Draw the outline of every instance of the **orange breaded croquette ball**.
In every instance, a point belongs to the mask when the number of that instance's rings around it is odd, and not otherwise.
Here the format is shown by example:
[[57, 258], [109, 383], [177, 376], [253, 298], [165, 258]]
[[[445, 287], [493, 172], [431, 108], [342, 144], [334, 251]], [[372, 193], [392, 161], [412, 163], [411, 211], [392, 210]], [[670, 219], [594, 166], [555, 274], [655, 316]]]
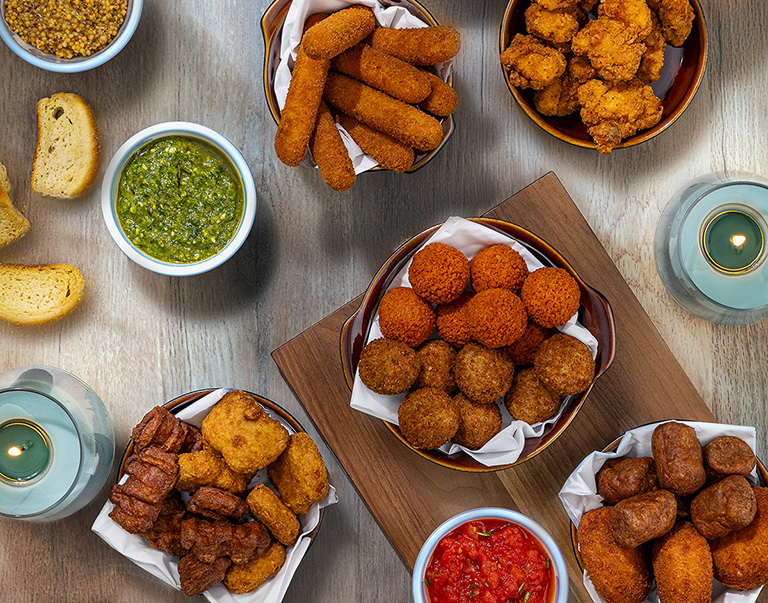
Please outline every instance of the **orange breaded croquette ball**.
[[470, 263], [471, 280], [472, 286], [477, 292], [488, 289], [495, 288], [508, 289], [514, 293], [518, 294], [523, 282], [528, 274], [527, 266], [522, 256], [509, 245], [497, 244], [483, 249], [474, 256]]
[[543, 327], [529, 320], [528, 324], [523, 333], [515, 342], [505, 348], [505, 350], [510, 356], [515, 364], [519, 366], [526, 365], [533, 365], [535, 354], [538, 350], [541, 344], [549, 336], [549, 329]]
[[574, 278], [564, 269], [552, 267], [543, 267], [529, 274], [522, 285], [521, 296], [531, 319], [542, 326], [550, 328], [563, 325], [578, 311], [580, 302], [580, 292], [578, 284]]
[[419, 375], [421, 365], [415, 350], [403, 342], [384, 338], [379, 338], [369, 342], [361, 352], [358, 367], [359, 376], [364, 385], [376, 393], [384, 395], [396, 395], [404, 392], [412, 386]]
[[497, 348], [510, 345], [522, 335], [527, 325], [528, 319], [524, 304], [518, 296], [506, 289], [488, 289], [477, 293], [468, 304], [468, 309], [471, 331], [474, 339], [489, 348]]
[[502, 419], [499, 407], [495, 404], [484, 404], [474, 402], [461, 393], [454, 395], [453, 400], [461, 416], [461, 421], [458, 430], [453, 438], [455, 443], [475, 450], [481, 448], [492, 438], [502, 430]]
[[469, 320], [468, 303], [474, 295], [469, 292], [464, 292], [455, 300], [447, 304], [437, 306], [436, 311], [436, 324], [438, 332], [441, 338], [450, 344], [456, 347], [461, 347], [472, 340], [472, 333]]
[[586, 390], [593, 381], [595, 372], [595, 362], [588, 347], [582, 342], [575, 338], [565, 334], [558, 333], [544, 341], [535, 355], [534, 370], [537, 376], [547, 389], [559, 395], [572, 395]]
[[454, 436], [459, 427], [460, 415], [451, 397], [442, 390], [429, 387], [425, 387], [413, 391], [405, 397], [398, 410], [398, 420], [400, 429], [403, 436], [414, 448], [423, 449], [433, 449], [441, 446]]
[[379, 310], [379, 325], [384, 337], [400, 341], [412, 347], [416, 347], [428, 339], [435, 327], [435, 313], [432, 307], [411, 289], [406, 287], [397, 287], [385, 293], [380, 303]]
[[514, 374], [514, 365], [509, 357], [502, 349], [491, 349], [477, 343], [470, 342], [457, 353], [456, 360], [454, 364], [454, 375], [458, 388], [466, 397], [475, 402], [487, 404], [493, 403], [507, 392], [512, 383]]
[[414, 255], [408, 273], [408, 279], [415, 292], [424, 299], [435, 304], [444, 304], [456, 300], [466, 288], [470, 275], [469, 262], [460, 250], [442, 243], [432, 243], [427, 245]]

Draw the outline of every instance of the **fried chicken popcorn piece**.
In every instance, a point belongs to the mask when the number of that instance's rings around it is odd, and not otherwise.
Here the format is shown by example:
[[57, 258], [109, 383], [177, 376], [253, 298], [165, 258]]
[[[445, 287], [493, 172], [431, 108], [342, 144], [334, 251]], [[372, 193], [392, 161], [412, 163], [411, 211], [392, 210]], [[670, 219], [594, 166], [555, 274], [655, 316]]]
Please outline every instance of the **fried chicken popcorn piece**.
[[219, 453], [209, 448], [205, 448], [198, 451], [179, 455], [179, 474], [176, 485], [177, 490], [193, 493], [203, 486], [212, 486], [239, 495], [245, 492], [250, 478], [248, 475], [236, 473], [229, 468]]
[[568, 44], [578, 31], [581, 25], [586, 19], [584, 12], [576, 5], [556, 10], [547, 10], [539, 4], [532, 3], [525, 13], [526, 32], [555, 45]]
[[223, 520], [228, 519], [234, 521], [240, 521], [249, 508], [243, 499], [231, 493], [221, 489], [206, 486], [201, 488], [192, 496], [187, 505], [187, 508], [190, 513], [209, 519], [216, 520]]
[[541, 90], [564, 73], [566, 66], [566, 61], [562, 52], [545, 44], [532, 35], [516, 34], [509, 46], [500, 56], [501, 63], [508, 71], [508, 79], [512, 85], [522, 88], [530, 88], [536, 90]]
[[273, 491], [263, 484], [257, 484], [249, 494], [246, 501], [254, 517], [264, 525], [277, 541], [286, 546], [291, 546], [297, 541], [300, 530], [300, 524], [296, 516], [279, 498]]
[[670, 44], [677, 47], [681, 46], [685, 41], [689, 35], [692, 29], [692, 25], [695, 15], [689, 0], [648, 0], [649, 7], [657, 13], [661, 23], [663, 35]]
[[582, 85], [578, 91], [579, 102], [581, 106], [580, 115], [586, 126], [590, 135], [597, 144], [597, 150], [603, 154], [609, 153], [625, 138], [634, 135], [637, 131], [653, 127], [661, 120], [663, 108], [661, 102], [654, 94], [651, 88], [637, 79], [613, 85], [594, 78]]
[[597, 73], [595, 69], [590, 63], [588, 58], [584, 56], [572, 56], [568, 61], [567, 71], [570, 75], [572, 79], [579, 83], [583, 83], [597, 77]]
[[224, 583], [228, 590], [235, 594], [244, 594], [254, 590], [281, 569], [285, 561], [285, 548], [280, 544], [274, 541], [264, 554], [243, 565], [233, 565], [227, 572], [224, 578]]
[[327, 470], [317, 446], [308, 434], [301, 432], [290, 435], [290, 441], [284, 452], [268, 468], [268, 476], [277, 489], [284, 504], [298, 515], [305, 514], [313, 503], [321, 501], [326, 495], [328, 488], [328, 479]]
[[652, 13], [652, 27], [650, 33], [643, 41], [646, 45], [637, 74], [638, 79], [647, 84], [658, 80], [660, 76], [664, 61], [664, 51], [666, 47], [666, 40], [663, 36], [660, 23], [656, 15]]
[[547, 10], [553, 11], [567, 8], [579, 5], [580, 4], [579, 0], [534, 0], [536, 4], [540, 5]]
[[635, 29], [635, 39], [639, 40], [649, 35], [652, 28], [652, 12], [649, 8], [645, 0], [602, 0], [598, 9], [598, 15], [621, 22], [629, 29]]
[[224, 395], [221, 399], [211, 410], [202, 423], [203, 436], [210, 446], [219, 452], [232, 470], [239, 473], [253, 474], [273, 461], [280, 455], [288, 444], [289, 434], [280, 422], [269, 417], [254, 397], [246, 392], [239, 390], [233, 390]]
[[534, 104], [538, 112], [547, 116], [564, 116], [572, 114], [580, 108], [578, 100], [578, 89], [580, 85], [578, 81], [574, 80], [567, 71], [564, 75], [556, 79], [542, 90], [538, 90], [534, 92]]
[[220, 557], [209, 563], [203, 562], [194, 555], [190, 553], [180, 559], [178, 563], [178, 569], [182, 591], [189, 596], [193, 596], [204, 592], [220, 582], [224, 579], [227, 569], [231, 564], [231, 559], [224, 557]]
[[646, 48], [644, 43], [637, 40], [636, 28], [630, 27], [619, 21], [612, 19], [601, 17], [588, 23], [573, 37], [571, 48], [575, 55], [586, 56], [599, 75], [608, 82], [622, 82], [630, 80], [635, 76]]

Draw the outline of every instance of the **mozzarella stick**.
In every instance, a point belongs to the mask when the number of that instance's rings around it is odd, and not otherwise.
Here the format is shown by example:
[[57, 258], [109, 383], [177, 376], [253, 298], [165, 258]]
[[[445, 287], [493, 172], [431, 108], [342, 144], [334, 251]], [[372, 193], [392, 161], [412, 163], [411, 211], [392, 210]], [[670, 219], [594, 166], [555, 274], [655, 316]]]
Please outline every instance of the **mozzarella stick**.
[[328, 74], [324, 95], [325, 100], [342, 112], [352, 116], [358, 120], [416, 149], [426, 151], [436, 149], [442, 141], [443, 131], [441, 124], [434, 118], [416, 108], [345, 75], [332, 71]]
[[458, 95], [455, 90], [438, 76], [426, 71], [421, 71], [428, 79], [431, 85], [431, 93], [426, 99], [419, 103], [419, 106], [430, 114], [442, 117], [446, 117], [451, 114], [456, 110], [458, 103]]
[[379, 163], [384, 168], [398, 172], [406, 172], [414, 162], [414, 152], [411, 147], [383, 133], [360, 122], [354, 118], [343, 113], [339, 115], [339, 122], [360, 147], [366, 153]]
[[321, 102], [318, 112], [315, 130], [310, 140], [310, 147], [314, 159], [325, 182], [333, 189], [339, 191], [348, 190], [355, 182], [355, 172], [350, 158], [334, 119], [326, 104]]
[[372, 46], [399, 58], [413, 65], [434, 65], [448, 60], [456, 56], [460, 48], [460, 35], [458, 31], [452, 28], [443, 26], [432, 26], [421, 28], [410, 28], [398, 29], [381, 27], [374, 30], [369, 39], [368, 43]]
[[331, 64], [333, 69], [361, 81], [406, 103], [417, 104], [426, 99], [433, 90], [429, 80], [425, 74], [417, 68], [389, 54], [373, 48], [366, 44], [361, 43], [354, 46], [332, 59]]
[[[277, 156], [285, 165], [298, 166], [306, 152], [314, 127], [329, 67], [329, 60], [313, 60], [303, 51], [303, 38], [298, 50], [286, 99], [280, 118], [274, 144]], [[318, 14], [308, 18], [304, 30], [321, 21], [328, 15]]]
[[358, 4], [334, 13], [307, 31], [302, 41], [309, 56], [316, 59], [330, 59], [365, 39], [374, 29], [376, 23], [374, 14], [370, 8]]

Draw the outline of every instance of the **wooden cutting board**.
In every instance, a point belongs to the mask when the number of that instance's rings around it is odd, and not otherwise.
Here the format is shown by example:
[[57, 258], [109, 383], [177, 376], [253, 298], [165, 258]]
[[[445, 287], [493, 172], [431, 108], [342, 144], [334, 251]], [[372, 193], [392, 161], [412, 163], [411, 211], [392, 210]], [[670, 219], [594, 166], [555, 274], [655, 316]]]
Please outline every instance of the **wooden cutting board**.
[[339, 343], [341, 325], [359, 306], [361, 295], [272, 352], [278, 367], [408, 568], [412, 570], [422, 543], [442, 521], [463, 510], [484, 506], [501, 506], [519, 510], [542, 524], [554, 537], [565, 556], [570, 577], [571, 601], [591, 601], [582, 585], [581, 573], [572, 549], [569, 520], [556, 496], [566, 478], [587, 454], [608, 444], [624, 431], [643, 424], [671, 418], [713, 422], [714, 418], [556, 176], [551, 172], [491, 210], [485, 215], [513, 222], [536, 233], [561, 252], [584, 280], [607, 297], [615, 314], [617, 339], [615, 362], [597, 382], [578, 416], [563, 434], [543, 452], [527, 462], [507, 470], [482, 474], [464, 473], [438, 466], [413, 453], [397, 440], [379, 420], [349, 408], [350, 393], [342, 371]]

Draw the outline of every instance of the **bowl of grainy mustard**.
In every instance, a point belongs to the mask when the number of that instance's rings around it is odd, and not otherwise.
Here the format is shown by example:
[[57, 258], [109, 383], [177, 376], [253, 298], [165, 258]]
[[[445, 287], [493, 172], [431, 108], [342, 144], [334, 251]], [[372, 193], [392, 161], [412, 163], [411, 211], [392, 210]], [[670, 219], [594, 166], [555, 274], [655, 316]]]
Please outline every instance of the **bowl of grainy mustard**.
[[1, 0], [0, 5], [0, 37], [16, 55], [31, 64], [48, 71], [67, 73], [87, 71], [103, 64], [118, 54], [131, 38], [137, 27], [142, 10], [143, 0]]

